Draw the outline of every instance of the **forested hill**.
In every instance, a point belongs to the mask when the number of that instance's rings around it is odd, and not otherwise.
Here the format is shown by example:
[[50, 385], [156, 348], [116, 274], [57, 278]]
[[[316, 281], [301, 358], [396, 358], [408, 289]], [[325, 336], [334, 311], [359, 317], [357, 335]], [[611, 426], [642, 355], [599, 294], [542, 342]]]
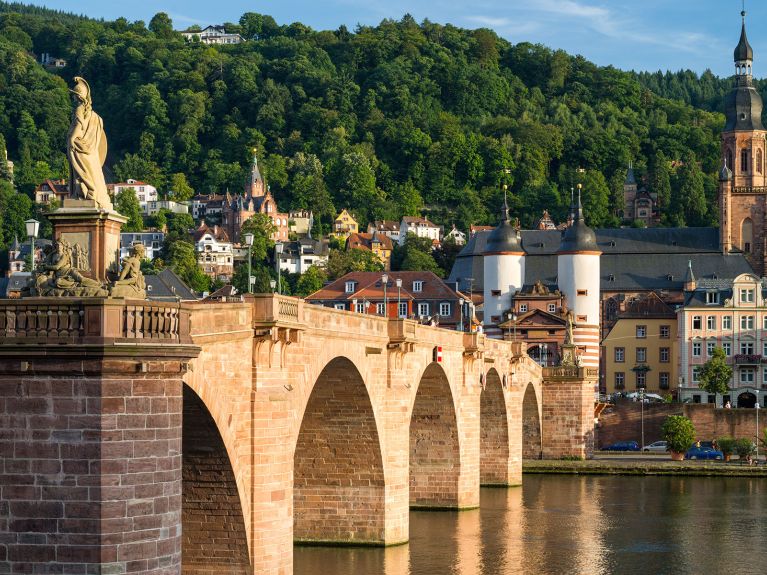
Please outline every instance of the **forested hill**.
[[[583, 58], [525, 43], [513, 45], [486, 29], [468, 30], [405, 18], [355, 30], [315, 31], [302, 24], [278, 25], [271, 17], [250, 12], [226, 28], [242, 33], [246, 43], [217, 47], [185, 42], [166, 15], [160, 13], [149, 22], [104, 22], [35, 9], [13, 14], [0, 2], [0, 127], [17, 170], [17, 185], [27, 191], [45, 176], [65, 174], [63, 149], [71, 107], [66, 86], [76, 74], [85, 77], [93, 87], [94, 108], [104, 117], [110, 145], [108, 172], [116, 178], [133, 177], [148, 180], [164, 191], [183, 174], [197, 192], [241, 190], [255, 146], [260, 164], [282, 209], [310, 207], [326, 226], [337, 209], [348, 206], [362, 220], [423, 213], [442, 224], [494, 223], [499, 214], [501, 178], [508, 179], [512, 211], [529, 227], [546, 207], [557, 221], [564, 219], [572, 185], [582, 179], [588, 217], [592, 225], [616, 225], [626, 167], [633, 160], [636, 172], [660, 197], [668, 224], [706, 225], [715, 223], [716, 174], [719, 164], [719, 133], [724, 123], [723, 115], [660, 96], [686, 97], [651, 77], [596, 66]], [[34, 58], [42, 52], [67, 59], [68, 65], [59, 72], [46, 71]], [[705, 98], [689, 101], [713, 109]]]

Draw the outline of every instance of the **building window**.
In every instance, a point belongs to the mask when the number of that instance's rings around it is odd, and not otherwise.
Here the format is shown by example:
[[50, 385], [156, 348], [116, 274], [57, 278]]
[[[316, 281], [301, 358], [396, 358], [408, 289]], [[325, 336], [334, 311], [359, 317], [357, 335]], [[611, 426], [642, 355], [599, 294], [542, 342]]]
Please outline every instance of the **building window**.
[[746, 253], [750, 253], [751, 251], [751, 243], [749, 242], [744, 242], [744, 250]]
[[670, 326], [668, 325], [661, 325], [660, 328], [660, 338], [666, 339], [670, 338]]
[[754, 353], [754, 343], [752, 342], [741, 342], [740, 345], [740, 354], [743, 355], [753, 355]]
[[713, 356], [713, 353], [716, 346], [716, 342], [714, 341], [710, 341], [708, 342], [707, 343], [707, 356], [709, 357]]
[[740, 320], [740, 324], [741, 330], [754, 330], [754, 316], [741, 316]]
[[[548, 312], [551, 313], [555, 313], [556, 311], [556, 305], [552, 303], [548, 304]], [[766, 319], [767, 321], [767, 317], [766, 315]]]
[[519, 311], [522, 313], [524, 313], [528, 311], [528, 306], [526, 303], [522, 303], [519, 307]]
[[637, 325], [636, 328], [636, 337], [639, 338], [646, 338], [647, 336], [647, 326], [645, 325]]
[[659, 388], [663, 390], [668, 390], [670, 382], [670, 374], [667, 372], [659, 372]]
[[731, 356], [732, 354], [732, 346], [731, 342], [722, 342], [722, 346], [721, 346], [726, 356]]
[[637, 363], [645, 363], [646, 361], [647, 352], [647, 348], [643, 347], [639, 347], [637, 348], [636, 349], [636, 359]]
[[740, 372], [739, 379], [741, 384], [745, 384], [749, 385], [754, 383], [755, 375], [755, 370], [750, 368], [745, 369], [741, 369]]
[[429, 304], [427, 303], [418, 303], [417, 309], [418, 311], [418, 315], [423, 317], [424, 316], [428, 316], [429, 314]]
[[693, 357], [697, 357], [701, 356], [701, 352], [702, 346], [700, 342], [694, 342], [692, 345], [692, 353]]
[[744, 149], [742, 150], [741, 151], [741, 171], [745, 174], [748, 170], [748, 161], [749, 151], [748, 149]]
[[741, 303], [754, 303], [754, 289], [748, 288], [741, 288], [740, 291], [740, 299]]
[[707, 316], [707, 330], [715, 330], [716, 328], [716, 317], [714, 316]]
[[706, 293], [706, 304], [711, 305], [720, 303], [719, 302], [719, 292], [715, 291], [711, 291]]
[[357, 282], [352, 281], [348, 281], [346, 282], [345, 283], [345, 292], [348, 293], [353, 293], [355, 290], [355, 283]]
[[406, 318], [408, 309], [407, 308], [408, 306], [406, 302], [400, 302], [398, 305], [398, 314], [400, 318]]
[[439, 315], [443, 317], [449, 317], [451, 314], [450, 303], [440, 303], [439, 306]]
[[379, 315], [384, 315], [385, 313], [385, 304], [383, 303], [376, 303], [376, 313]]
[[638, 389], [642, 388], [646, 388], [646, 372], [644, 371], [639, 371], [641, 372], [636, 372], [636, 388]]
[[588, 294], [588, 290], [579, 289], [578, 291], [577, 289], [577, 296], [587, 296]]
[[616, 347], [614, 351], [614, 354], [615, 362], [621, 363], [625, 361], [625, 348], [623, 347]]
[[423, 281], [413, 281], [413, 285], [412, 286], [413, 292], [421, 292], [423, 287]]
[[670, 348], [666, 347], [663, 347], [659, 349], [659, 361], [662, 363], [668, 363], [670, 360]]
[[722, 329], [725, 330], [731, 330], [732, 328], [732, 317], [730, 316], [726, 316], [722, 317]]
[[692, 321], [692, 329], [694, 330], [698, 330], [702, 329], [702, 316], [693, 316]]
[[623, 372], [616, 372], [615, 375], [615, 389], [624, 389], [625, 387], [625, 373]]
[[334, 306], [335, 309], [340, 310], [345, 310], [345, 304], [343, 303], [336, 303]]
[[500, 297], [501, 295], [501, 290], [491, 290], [491, 295], [494, 297]]
[[763, 164], [762, 152], [761, 149], [757, 150], [756, 159], [756, 172], [762, 174]]
[[692, 370], [692, 383], [696, 383], [695, 384], [699, 383], [700, 366], [694, 366]]
[[578, 323], [579, 322], [584, 322], [584, 324], [587, 320], [587, 316], [585, 315], [578, 315], [576, 318]]
[[365, 313], [365, 307], [364, 303], [356, 303], [355, 306], [355, 311], [358, 313]]

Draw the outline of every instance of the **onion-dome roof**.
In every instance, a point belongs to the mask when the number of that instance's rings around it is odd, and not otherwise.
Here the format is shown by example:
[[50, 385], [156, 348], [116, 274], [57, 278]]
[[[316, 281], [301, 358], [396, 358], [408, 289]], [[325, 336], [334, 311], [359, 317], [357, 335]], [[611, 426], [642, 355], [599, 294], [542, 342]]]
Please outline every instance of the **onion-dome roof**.
[[521, 236], [509, 218], [509, 210], [505, 195], [501, 222], [490, 234], [487, 241], [484, 253], [489, 254], [507, 253], [524, 254], [524, 249], [521, 243]]
[[583, 213], [583, 209], [579, 190], [577, 207], [575, 209], [573, 224], [564, 231], [560, 245], [557, 253], [590, 252], [601, 252], [597, 245], [595, 232], [591, 228], [586, 225]]
[[743, 20], [742, 29], [740, 39], [738, 44], [734, 51], [734, 58], [735, 62], [749, 60], [753, 60], [753, 50], [747, 39], [745, 25], [745, 11], [741, 13]]

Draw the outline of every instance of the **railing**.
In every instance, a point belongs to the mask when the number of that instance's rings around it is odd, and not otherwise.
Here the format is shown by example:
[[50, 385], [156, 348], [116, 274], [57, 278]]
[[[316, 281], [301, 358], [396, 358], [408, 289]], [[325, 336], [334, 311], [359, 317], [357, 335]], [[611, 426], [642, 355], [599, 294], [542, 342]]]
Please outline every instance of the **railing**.
[[733, 357], [734, 364], [739, 365], [755, 365], [761, 363], [762, 359], [762, 355], [756, 354], [738, 354]]
[[26, 304], [23, 300], [17, 300], [11, 304], [0, 304], [0, 338], [53, 337], [76, 337], [84, 334], [84, 307], [78, 303], [65, 303], [57, 305]]
[[416, 335], [417, 322], [413, 320], [402, 319], [388, 320], [388, 327], [389, 337], [391, 341], [396, 342], [405, 341], [409, 339], [415, 339]]
[[252, 297], [254, 307], [253, 318], [255, 323], [260, 324], [273, 324], [278, 322], [299, 323], [303, 322], [303, 300], [293, 297], [274, 294], [255, 294], [252, 296], [246, 296], [246, 302]]
[[143, 304], [139, 305], [125, 305], [123, 312], [123, 325], [122, 336], [128, 339], [177, 339], [179, 334], [179, 323], [181, 312], [179, 308], [158, 304]]
[[740, 194], [762, 194], [767, 193], [767, 187], [759, 186], [737, 186], [733, 188], [733, 193]]

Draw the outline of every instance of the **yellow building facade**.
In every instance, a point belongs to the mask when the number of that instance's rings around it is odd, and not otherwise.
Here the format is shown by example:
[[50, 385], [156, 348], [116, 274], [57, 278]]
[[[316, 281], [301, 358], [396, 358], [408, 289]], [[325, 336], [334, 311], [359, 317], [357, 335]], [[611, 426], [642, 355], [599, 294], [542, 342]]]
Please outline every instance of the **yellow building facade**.
[[347, 239], [351, 233], [358, 233], [359, 229], [357, 222], [345, 208], [339, 214], [334, 221], [333, 230], [329, 235], [339, 239]]

